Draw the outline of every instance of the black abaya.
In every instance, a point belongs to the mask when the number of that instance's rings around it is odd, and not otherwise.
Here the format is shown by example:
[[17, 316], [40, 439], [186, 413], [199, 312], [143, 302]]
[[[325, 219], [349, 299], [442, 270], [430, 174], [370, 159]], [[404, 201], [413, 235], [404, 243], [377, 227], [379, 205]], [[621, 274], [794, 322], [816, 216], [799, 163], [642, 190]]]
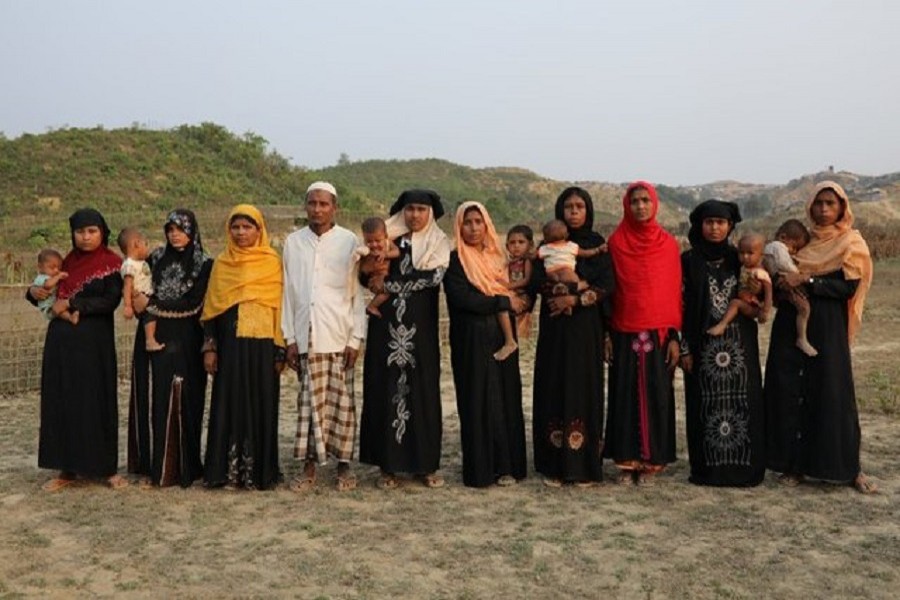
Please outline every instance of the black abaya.
[[796, 347], [796, 309], [787, 302], [781, 302], [772, 329], [766, 368], [765, 393], [767, 416], [767, 451], [768, 467], [774, 471], [838, 482], [852, 482], [860, 473], [860, 434], [848, 334], [848, 317], [847, 302], [856, 292], [858, 281], [845, 279], [842, 270], [816, 277], [816, 284], [807, 287], [811, 310], [808, 326], [808, 339], [818, 352], [818, 357], [808, 357]]
[[697, 251], [688, 251], [682, 255], [685, 313], [697, 317], [685, 319], [684, 343], [693, 360], [692, 374], [685, 373], [686, 423], [692, 484], [717, 486], [755, 486], [763, 480], [765, 469], [764, 409], [758, 348], [758, 331], [755, 320], [739, 315], [728, 327], [723, 336], [709, 336], [705, 332], [723, 317], [730, 301], [736, 296], [738, 284], [738, 265], [733, 250], [730, 255], [732, 260], [706, 261]]
[[364, 401], [361, 419], [360, 444], [360, 462], [377, 466], [386, 472], [422, 474], [432, 473], [439, 469], [442, 431], [442, 416], [440, 392], [440, 363], [438, 317], [438, 293], [445, 269], [417, 270], [412, 267], [411, 248], [395, 240], [401, 251], [401, 257], [392, 260], [385, 288], [393, 296], [380, 307], [382, 318], [369, 317], [364, 366]]
[[273, 339], [241, 338], [236, 336], [238, 321], [238, 307], [234, 306], [205, 325], [206, 336], [214, 340], [218, 358], [218, 368], [213, 380], [204, 472], [204, 481], [211, 487], [229, 485], [251, 489], [270, 489], [281, 480], [278, 457], [278, 418], [280, 378], [275, 369], [276, 346]]
[[463, 460], [463, 481], [466, 486], [481, 487], [492, 485], [500, 476], [511, 475], [519, 480], [526, 476], [526, 450], [518, 350], [502, 362], [495, 360], [493, 354], [503, 343], [504, 339], [497, 320], [499, 314], [504, 318], [513, 318], [508, 296], [487, 296], [469, 282], [458, 256], [454, 250], [444, 280], [450, 323], [451, 360], [460, 422]]
[[44, 345], [41, 384], [41, 421], [38, 463], [40, 467], [92, 477], [109, 477], [117, 472], [118, 445], [117, 366], [113, 314], [121, 299], [123, 282], [117, 272], [88, 282], [70, 301], [70, 310], [79, 312], [80, 319], [77, 326], [56, 317], [49, 324]]

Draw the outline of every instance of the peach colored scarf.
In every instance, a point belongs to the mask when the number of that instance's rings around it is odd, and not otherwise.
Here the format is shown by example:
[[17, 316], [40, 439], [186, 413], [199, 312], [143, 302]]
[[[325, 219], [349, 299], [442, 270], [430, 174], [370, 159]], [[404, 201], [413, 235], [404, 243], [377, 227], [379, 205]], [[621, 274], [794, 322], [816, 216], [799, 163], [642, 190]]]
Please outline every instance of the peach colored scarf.
[[[811, 239], [810, 243], [799, 251], [796, 257], [800, 271], [811, 276], [827, 274], [842, 268], [846, 280], [858, 280], [859, 284], [854, 295], [848, 302], [848, 312], [849, 318], [848, 333], [851, 344], [861, 323], [865, 300], [872, 281], [873, 273], [873, 266], [868, 247], [858, 230], [852, 228], [854, 220], [847, 194], [838, 183], [831, 181], [823, 181], [817, 185], [806, 207], [808, 217], [812, 225], [810, 229]], [[816, 225], [811, 212], [813, 201], [820, 192], [829, 189], [834, 191], [841, 200], [843, 207], [843, 214], [835, 224], [827, 226]]]
[[[510, 296], [513, 294], [506, 287], [508, 280], [505, 252], [491, 218], [485, 207], [481, 203], [474, 201], [467, 201], [460, 205], [456, 213], [455, 222], [455, 232], [457, 240], [457, 250], [459, 258], [468, 279], [478, 290], [489, 296], [504, 295]], [[473, 207], [479, 210], [485, 222], [486, 230], [482, 249], [467, 245], [462, 239], [462, 228], [465, 212]]]

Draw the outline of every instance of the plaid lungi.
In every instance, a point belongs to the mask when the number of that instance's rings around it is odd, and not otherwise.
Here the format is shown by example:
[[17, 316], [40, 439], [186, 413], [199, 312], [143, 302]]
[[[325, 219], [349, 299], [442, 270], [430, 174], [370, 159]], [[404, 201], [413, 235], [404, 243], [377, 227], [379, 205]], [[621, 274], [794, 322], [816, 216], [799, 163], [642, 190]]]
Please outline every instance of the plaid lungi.
[[353, 370], [345, 370], [343, 352], [300, 355], [300, 391], [298, 395], [298, 424], [294, 449], [294, 457], [303, 460], [315, 460], [324, 465], [329, 456], [345, 463], [353, 459], [357, 421], [353, 382]]

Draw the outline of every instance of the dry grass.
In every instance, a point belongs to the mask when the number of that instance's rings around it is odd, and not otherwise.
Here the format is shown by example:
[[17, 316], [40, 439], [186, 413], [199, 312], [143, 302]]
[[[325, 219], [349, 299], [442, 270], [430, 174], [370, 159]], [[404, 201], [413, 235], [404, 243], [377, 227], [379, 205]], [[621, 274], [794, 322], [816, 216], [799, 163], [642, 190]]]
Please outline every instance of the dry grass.
[[[516, 487], [473, 491], [461, 485], [458, 427], [449, 369], [445, 367], [442, 388], [445, 416], [443, 465], [448, 487], [431, 491], [411, 482], [392, 492], [374, 489], [375, 470], [359, 466], [360, 489], [342, 495], [331, 489], [333, 466], [324, 470], [318, 490], [302, 497], [285, 489], [258, 493], [171, 489], [142, 491], [136, 485], [117, 493], [94, 484], [48, 495], [39, 489], [50, 474], [35, 469], [39, 403], [35, 393], [0, 399], [0, 505], [4, 514], [0, 527], [0, 596], [129, 596], [363, 598], [393, 597], [452, 598], [584, 597], [695, 598], [895, 597], [900, 581], [900, 505], [897, 365], [894, 359], [900, 326], [900, 263], [878, 263], [878, 277], [855, 356], [864, 435], [863, 464], [881, 486], [881, 494], [864, 498], [849, 488], [818, 484], [785, 489], [769, 477], [759, 489], [743, 490], [697, 488], [687, 483], [683, 422], [679, 420], [679, 459], [654, 488], [621, 488], [608, 484], [592, 489], [548, 489], [533, 475]], [[282, 462], [288, 478], [299, 470], [290, 455], [295, 417], [295, 383], [284, 386], [281, 421]], [[526, 412], [530, 413], [531, 347], [523, 348]]]

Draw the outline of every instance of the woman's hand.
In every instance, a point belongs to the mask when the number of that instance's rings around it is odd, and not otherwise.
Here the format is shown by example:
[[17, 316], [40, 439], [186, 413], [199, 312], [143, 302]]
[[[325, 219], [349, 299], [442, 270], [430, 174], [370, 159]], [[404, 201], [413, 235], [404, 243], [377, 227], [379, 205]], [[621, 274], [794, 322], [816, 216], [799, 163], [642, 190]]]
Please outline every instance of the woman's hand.
[[56, 317], [70, 309], [69, 308], [69, 299], [59, 299], [52, 305], [51, 310], [52, 314]]
[[680, 357], [680, 345], [677, 340], [671, 339], [667, 345], [667, 350], [666, 365], [670, 374], [674, 372], [675, 368], [678, 366]]
[[779, 278], [778, 287], [782, 289], [789, 290], [799, 287], [809, 280], [809, 276], [801, 273], [789, 273], [782, 273]]
[[681, 356], [680, 363], [683, 371], [688, 374], [693, 374], [693, 358], [692, 354], [686, 354]]
[[513, 313], [517, 315], [523, 313], [527, 308], [527, 304], [526, 300], [521, 297], [517, 295], [513, 295], [515, 296], [510, 297], [510, 306]]
[[551, 297], [548, 301], [548, 306], [550, 310], [550, 317], [555, 317], [576, 306], [577, 305], [578, 297], [573, 295], [565, 295], [561, 296], [557, 296]]
[[132, 295], [132, 305], [133, 313], [137, 315], [144, 313], [148, 305], [149, 301], [148, 297], [142, 293], [137, 292]]
[[29, 294], [33, 299], [37, 301], [41, 301], [47, 299], [50, 295], [52, 290], [45, 289], [41, 286], [31, 286], [29, 289]]
[[604, 361], [608, 364], [612, 364], [613, 360], [613, 347], [610, 336], [606, 335], [604, 338], [603, 347], [603, 355]]
[[203, 353], [203, 357], [204, 369], [208, 374], [213, 375], [217, 372], [217, 351], [209, 350]]

